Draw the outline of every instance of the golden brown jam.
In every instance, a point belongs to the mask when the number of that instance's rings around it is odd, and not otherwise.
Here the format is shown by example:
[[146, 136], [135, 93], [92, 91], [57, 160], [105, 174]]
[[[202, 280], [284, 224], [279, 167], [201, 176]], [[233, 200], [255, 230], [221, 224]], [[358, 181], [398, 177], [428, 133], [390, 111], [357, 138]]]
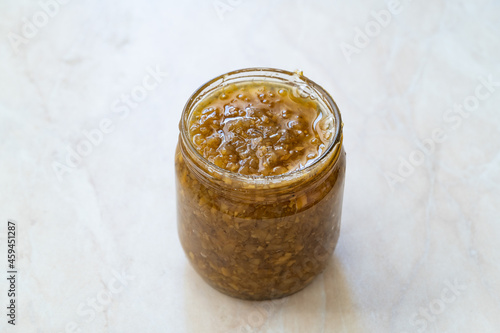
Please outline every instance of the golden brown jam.
[[296, 96], [290, 88], [283, 85], [273, 85], [262, 82], [252, 82], [228, 87], [209, 96], [193, 113], [189, 129], [191, 138], [198, 152], [207, 160], [224, 169], [246, 175], [277, 175], [304, 168], [318, 157], [328, 142], [324, 142], [320, 134], [319, 121], [322, 117], [322, 111], [313, 99]]
[[[193, 267], [211, 286], [231, 296], [254, 300], [278, 298], [297, 292], [311, 282], [326, 266], [336, 245], [339, 235], [345, 172], [345, 153], [342, 146], [342, 130], [340, 124], [340, 113], [328, 94], [309, 81], [304, 81], [321, 94], [323, 99], [304, 97], [297, 93], [294, 74], [270, 69], [269, 82], [256, 81], [252, 78], [242, 83], [212, 87], [208, 83], [197, 92], [186, 105], [181, 122], [181, 134], [175, 157], [177, 188], [178, 231], [181, 243]], [[279, 74], [290, 80], [290, 84], [271, 82]], [[231, 74], [238, 78], [252, 69]], [[261, 75], [262, 69], [257, 69], [255, 75]]]

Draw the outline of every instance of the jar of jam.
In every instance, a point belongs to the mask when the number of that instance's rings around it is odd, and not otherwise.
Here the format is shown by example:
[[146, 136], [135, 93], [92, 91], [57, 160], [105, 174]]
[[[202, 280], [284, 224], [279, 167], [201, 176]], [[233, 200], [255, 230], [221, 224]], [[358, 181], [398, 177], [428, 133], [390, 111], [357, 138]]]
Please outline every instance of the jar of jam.
[[209, 285], [228, 295], [249, 300], [261, 300], [283, 297], [301, 290], [323, 271], [333, 252], [339, 236], [346, 163], [343, 141], [341, 115], [334, 101], [324, 89], [298, 72], [294, 73], [271, 68], [251, 68], [236, 71], [220, 76], [206, 83], [191, 96], [184, 109], [180, 123], [180, 135], [175, 157], [177, 197], [178, 231], [181, 243], [191, 264]]

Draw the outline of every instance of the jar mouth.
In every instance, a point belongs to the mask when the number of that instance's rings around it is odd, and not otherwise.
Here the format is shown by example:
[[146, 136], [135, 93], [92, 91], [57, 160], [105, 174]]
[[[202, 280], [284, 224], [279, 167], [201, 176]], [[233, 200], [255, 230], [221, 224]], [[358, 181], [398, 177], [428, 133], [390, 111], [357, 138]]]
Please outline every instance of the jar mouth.
[[[218, 174], [228, 179], [232, 179], [257, 184], [265, 184], [281, 182], [285, 179], [292, 179], [300, 177], [308, 173], [318, 165], [325, 157], [330, 156], [333, 151], [340, 151], [342, 144], [342, 129], [343, 125], [340, 112], [335, 102], [328, 92], [318, 84], [304, 76], [301, 72], [292, 72], [280, 69], [261, 67], [248, 68], [232, 71], [221, 75], [207, 82], [198, 88], [190, 97], [184, 107], [179, 127], [182, 142], [189, 151], [196, 156], [198, 160], [202, 162], [208, 171]], [[302, 95], [308, 96], [319, 103], [322, 108], [327, 108], [329, 112], [333, 115], [333, 128], [332, 132], [333, 136], [328, 145], [317, 159], [303, 168], [291, 171], [283, 174], [266, 176], [262, 175], [246, 175], [224, 169], [207, 160], [198, 152], [189, 136], [189, 122], [191, 113], [197, 104], [206, 96], [218, 89], [230, 84], [236, 83], [258, 81], [269, 81], [270, 79], [297, 88]]]

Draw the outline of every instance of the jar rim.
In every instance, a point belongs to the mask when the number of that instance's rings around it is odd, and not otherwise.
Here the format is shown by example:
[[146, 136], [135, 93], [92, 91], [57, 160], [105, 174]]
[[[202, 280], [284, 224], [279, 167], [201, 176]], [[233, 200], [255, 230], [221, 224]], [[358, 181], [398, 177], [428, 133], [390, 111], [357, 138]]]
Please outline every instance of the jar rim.
[[[342, 131], [343, 125], [340, 112], [338, 106], [328, 92], [321, 86], [303, 75], [300, 71], [292, 72], [280, 69], [265, 67], [253, 67], [232, 71], [218, 76], [208, 81], [195, 90], [186, 103], [183, 110], [179, 126], [181, 139], [185, 146], [211, 171], [215, 171], [222, 176], [228, 179], [233, 179], [256, 184], [264, 184], [280, 182], [286, 179], [291, 179], [298, 178], [306, 174], [327, 157], [332, 151], [336, 150], [340, 151], [342, 145], [343, 137]], [[219, 81], [222, 86], [228, 78], [241, 74], [253, 74], [255, 75], [246, 76], [244, 82], [250, 81], [260, 78], [278, 78], [278, 75], [284, 75], [295, 79], [311, 88], [316, 92], [333, 114], [334, 120], [334, 125], [333, 138], [329, 144], [319, 157], [313, 162], [303, 168], [286, 173], [277, 175], [266, 176], [262, 175], [246, 175], [235, 172], [219, 167], [202, 156], [194, 146], [193, 142], [189, 138], [189, 117], [197, 102], [201, 100], [203, 91]], [[282, 83], [293, 83], [289, 80]], [[210, 94], [213, 90], [206, 92]]]

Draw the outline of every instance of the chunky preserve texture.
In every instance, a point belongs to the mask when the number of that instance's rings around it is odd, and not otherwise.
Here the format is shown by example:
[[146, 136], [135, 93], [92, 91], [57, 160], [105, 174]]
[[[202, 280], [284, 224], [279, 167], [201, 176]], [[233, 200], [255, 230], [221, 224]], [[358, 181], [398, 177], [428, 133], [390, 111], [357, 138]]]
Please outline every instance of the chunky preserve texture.
[[319, 157], [326, 144], [319, 123], [322, 117], [322, 112], [313, 100], [294, 95], [290, 89], [285, 86], [279, 86], [260, 83], [234, 85], [212, 95], [193, 112], [189, 129], [191, 138], [198, 152], [207, 160], [222, 168], [245, 175], [277, 175], [304, 168], [307, 164]]
[[[298, 127], [289, 126], [287, 121], [281, 120], [276, 109], [259, 104], [257, 109], [251, 110], [235, 102], [232, 96], [238, 96], [242, 87], [248, 99], [274, 97], [277, 101], [281, 86], [266, 86], [263, 92], [261, 83], [218, 92], [227, 96], [209, 97], [191, 112], [190, 122], [185, 125], [188, 134], [180, 139], [175, 158], [177, 180], [178, 228], [181, 243], [195, 270], [213, 287], [231, 296], [254, 300], [272, 299], [292, 294], [302, 289], [324, 269], [336, 245], [339, 234], [345, 172], [345, 156], [341, 138], [328, 150], [327, 136], [314, 129], [318, 121], [318, 106], [314, 100], [294, 102], [290, 99], [283, 99], [273, 105], [291, 103], [286, 109], [289, 121], [298, 121]], [[245, 139], [257, 140], [256, 144], [237, 149], [248, 143]], [[284, 147], [285, 153], [277, 154], [280, 146]], [[223, 169], [212, 168], [208, 160]], [[270, 138], [283, 130], [277, 140]], [[270, 153], [277, 155], [268, 159]], [[225, 117], [221, 111], [229, 112]], [[231, 152], [224, 154], [224, 148]], [[257, 92], [268, 95], [259, 96]]]

